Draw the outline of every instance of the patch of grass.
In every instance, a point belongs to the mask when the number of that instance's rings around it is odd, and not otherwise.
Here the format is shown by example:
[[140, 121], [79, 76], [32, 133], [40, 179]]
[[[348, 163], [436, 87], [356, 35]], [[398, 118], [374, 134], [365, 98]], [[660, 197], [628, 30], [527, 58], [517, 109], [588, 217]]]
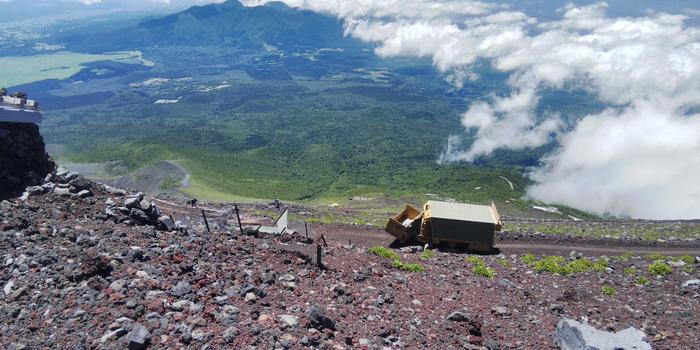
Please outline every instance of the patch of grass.
[[655, 260], [649, 265], [648, 270], [649, 273], [654, 276], [665, 276], [670, 274], [674, 271], [673, 270], [669, 265], [660, 260]]
[[537, 259], [535, 255], [533, 254], [527, 253], [529, 254], [526, 254], [521, 257], [521, 261], [527, 265], [528, 266], [532, 267], [536, 261]]
[[376, 255], [379, 256], [383, 258], [394, 260], [400, 260], [400, 256], [397, 253], [390, 249], [385, 247], [379, 246], [373, 246], [368, 249], [368, 253]]
[[660, 254], [649, 254], [644, 256], [644, 259], [649, 260], [656, 261], [665, 260], [669, 257], [668, 256]]
[[630, 252], [627, 252], [621, 255], [615, 256], [610, 257], [611, 260], [616, 261], [621, 261], [625, 262], [630, 260], [630, 258], [634, 255]]
[[682, 271], [686, 273], [691, 274], [695, 272], [695, 268], [693, 266], [687, 265], [682, 267]]
[[616, 289], [614, 287], [606, 285], [605, 285], [601, 287], [601, 293], [604, 295], [611, 296], [615, 294], [616, 293]]
[[512, 268], [512, 265], [510, 261], [506, 259], [499, 259], [495, 261], [502, 267], [508, 269]]
[[472, 268], [472, 272], [476, 274], [477, 275], [488, 278], [494, 278], [495, 274], [495, 271], [491, 268], [485, 265], [486, 264], [480, 264], [482, 265], [477, 265]]
[[692, 257], [688, 255], [683, 255], [673, 260], [680, 261], [682, 261], [686, 263], [688, 265], [693, 265], [695, 262], [695, 258]]
[[465, 258], [465, 261], [473, 265], [474, 265], [471, 270], [476, 275], [488, 278], [492, 278], [495, 276], [495, 272], [492, 268], [487, 266], [483, 259], [478, 256], [472, 255]]
[[431, 259], [435, 255], [434, 251], [429, 249], [425, 249], [420, 255], [420, 259], [425, 260]]
[[635, 279], [635, 284], [640, 285], [646, 285], [650, 283], [649, 279], [643, 276], [640, 276]]
[[471, 255], [466, 258], [465, 259], [466, 262], [477, 265], [485, 265], [484, 261], [478, 256], [472, 255]]
[[567, 266], [571, 271], [573, 273], [581, 273], [589, 271], [593, 265], [593, 262], [586, 258], [582, 258], [574, 260], [568, 263]]
[[397, 268], [404, 271], [413, 272], [424, 272], [425, 270], [424, 266], [422, 264], [418, 263], [404, 263], [397, 259], [392, 261], [392, 267]]
[[545, 256], [538, 260], [533, 264], [535, 272], [547, 272], [559, 274], [569, 274], [571, 270], [563, 265], [566, 260], [564, 257], [555, 255], [553, 256]]
[[635, 276], [637, 274], [637, 270], [634, 268], [628, 267], [630, 268], [625, 268], [623, 271], [624, 274], [631, 277], [631, 276]]
[[603, 258], [600, 258], [594, 263], [592, 267], [591, 267], [593, 271], [600, 272], [605, 272], [609, 265], [608, 262], [608, 260]]

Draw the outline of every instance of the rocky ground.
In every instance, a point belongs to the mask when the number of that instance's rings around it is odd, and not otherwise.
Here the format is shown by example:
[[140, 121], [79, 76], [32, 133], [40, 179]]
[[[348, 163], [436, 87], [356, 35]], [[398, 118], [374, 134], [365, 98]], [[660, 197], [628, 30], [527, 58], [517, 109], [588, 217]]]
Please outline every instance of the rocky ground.
[[[333, 240], [323, 249], [322, 270], [313, 261], [317, 245], [305, 243], [299, 234], [260, 238], [248, 229], [242, 234], [235, 229], [235, 214], [228, 208], [207, 208], [211, 233], [195, 218], [197, 210], [186, 212], [165, 204], [160, 207], [146, 197], [91, 183], [78, 175], [60, 171], [45, 184], [31, 189], [20, 199], [0, 203], [0, 288], [0, 342], [5, 348], [118, 349], [165, 348], [258, 349], [314, 347], [328, 349], [432, 348], [437, 349], [541, 349], [558, 348], [552, 338], [557, 323], [568, 317], [606, 331], [619, 331], [631, 326], [643, 331], [654, 349], [700, 349], [700, 286], [697, 257], [672, 258], [664, 256], [585, 257], [575, 253], [557, 259], [522, 254], [477, 256], [451, 251], [423, 251], [422, 246], [377, 251], [369, 253], [367, 248]], [[243, 222], [259, 220], [244, 213]]]

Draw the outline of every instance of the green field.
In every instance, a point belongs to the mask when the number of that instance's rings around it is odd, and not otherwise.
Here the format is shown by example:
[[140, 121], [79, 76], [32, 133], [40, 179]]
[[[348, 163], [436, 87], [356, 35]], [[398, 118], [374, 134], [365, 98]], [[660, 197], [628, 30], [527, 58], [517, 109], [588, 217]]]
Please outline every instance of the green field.
[[0, 66], [5, 67], [13, 67], [10, 69], [3, 69], [0, 73], [0, 85], [7, 87], [16, 86], [49, 79], [65, 79], [74, 75], [84, 68], [86, 63], [108, 60], [125, 63], [136, 63], [148, 66], [152, 66], [154, 63], [144, 59], [142, 53], [138, 51], [125, 51], [123, 52], [118, 52], [99, 54], [87, 54], [67, 52], [53, 54], [16, 57], [0, 57]]

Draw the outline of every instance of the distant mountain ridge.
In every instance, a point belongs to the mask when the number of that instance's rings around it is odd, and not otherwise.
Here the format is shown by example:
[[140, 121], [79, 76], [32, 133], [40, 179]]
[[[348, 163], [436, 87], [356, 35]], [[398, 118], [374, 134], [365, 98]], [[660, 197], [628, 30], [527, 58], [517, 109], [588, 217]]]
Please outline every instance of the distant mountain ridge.
[[73, 50], [94, 52], [115, 50], [142, 49], [154, 46], [225, 46], [242, 49], [260, 49], [266, 44], [282, 48], [308, 47], [312, 48], [331, 47], [350, 47], [362, 45], [359, 41], [344, 36], [343, 24], [336, 18], [309, 11], [291, 8], [279, 1], [258, 7], [245, 7], [236, 0], [230, 0], [223, 3], [198, 6], [164, 17], [153, 18], [100, 32], [77, 31], [55, 38]]

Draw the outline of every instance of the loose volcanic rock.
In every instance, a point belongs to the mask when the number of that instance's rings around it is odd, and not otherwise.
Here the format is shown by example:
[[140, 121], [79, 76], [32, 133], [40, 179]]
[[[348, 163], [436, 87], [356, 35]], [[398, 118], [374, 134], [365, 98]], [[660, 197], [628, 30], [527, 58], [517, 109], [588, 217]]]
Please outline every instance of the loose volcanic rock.
[[[293, 349], [305, 347], [324, 349], [372, 349], [393, 348], [450, 349], [553, 349], [552, 334], [562, 314], [573, 319], [588, 319], [592, 327], [607, 331], [633, 326], [644, 329], [658, 349], [699, 349], [697, 315], [699, 304], [696, 289], [681, 287], [692, 278], [687, 265], [662, 278], [651, 278], [648, 285], [635, 285], [635, 278], [645, 274], [651, 261], [637, 257], [626, 260], [608, 259], [613, 273], [590, 271], [565, 276], [535, 271], [516, 256], [480, 256], [481, 261], [498, 275], [494, 280], [477, 275], [463, 254], [438, 251], [429, 259], [420, 259], [420, 249], [406, 249], [401, 262], [423, 264], [425, 272], [406, 272], [393, 266], [391, 261], [368, 253], [360, 239], [355, 248], [348, 248], [348, 240], [327, 234], [328, 247], [323, 247], [324, 269], [320, 270], [308, 256], [315, 257], [316, 247], [293, 233], [257, 236], [233, 235], [239, 225], [235, 213], [224, 205], [205, 204], [211, 232], [205, 230], [200, 210], [168, 197], [161, 201], [93, 184], [88, 188], [93, 197], [78, 199], [68, 183], [81, 177], [62, 169], [45, 177], [44, 192], [30, 196], [26, 202], [0, 200], [0, 340], [7, 349], [15, 344], [33, 349], [115, 349], [151, 347], [173, 349]], [[240, 213], [246, 223], [260, 220], [250, 212], [272, 209], [259, 204]], [[600, 294], [602, 284], [617, 288], [614, 296]], [[134, 209], [138, 215], [144, 223], [130, 217]], [[637, 276], [625, 274], [623, 270], [637, 270]], [[509, 267], [500, 265], [507, 258]]]
[[179, 281], [176, 285], [171, 288], [170, 292], [173, 296], [177, 297], [181, 297], [191, 292], [191, 286], [188, 282], [184, 281]]
[[159, 216], [158, 221], [167, 231], [171, 231], [176, 229], [177, 227], [173, 219], [168, 216]]
[[684, 282], [681, 286], [683, 288], [688, 288], [695, 289], [700, 288], [700, 279], [692, 279], [694, 280], [689, 280]]
[[133, 326], [128, 338], [128, 350], [141, 350], [146, 349], [150, 340], [150, 333], [147, 328], [142, 325], [137, 323]]
[[317, 329], [328, 329], [335, 330], [335, 321], [330, 318], [326, 316], [324, 309], [318, 304], [314, 304], [314, 305], [310, 307], [307, 313], [307, 316], [311, 326]]

